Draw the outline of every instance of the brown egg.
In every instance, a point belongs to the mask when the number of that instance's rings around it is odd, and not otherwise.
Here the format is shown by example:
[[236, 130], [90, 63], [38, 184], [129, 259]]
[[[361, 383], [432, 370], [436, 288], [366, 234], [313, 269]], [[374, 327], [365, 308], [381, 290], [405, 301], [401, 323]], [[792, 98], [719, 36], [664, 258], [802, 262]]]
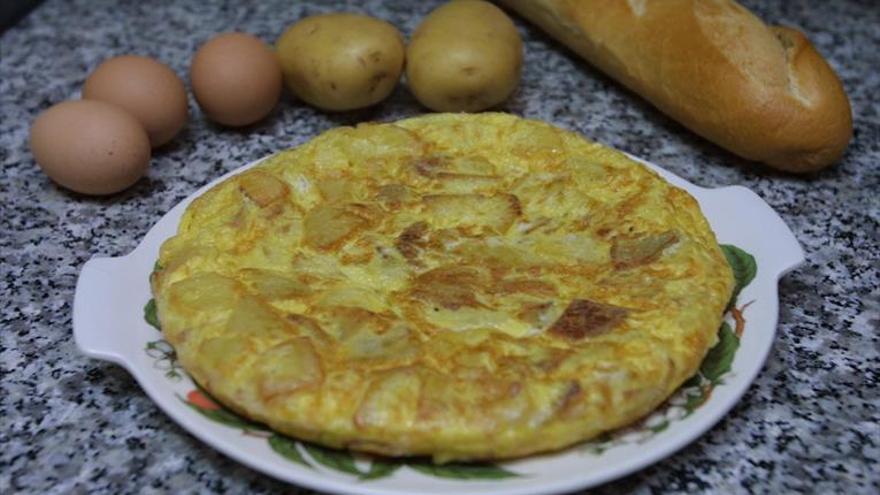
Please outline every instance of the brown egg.
[[243, 33], [226, 33], [212, 39], [201, 46], [193, 57], [190, 72], [191, 83], [195, 97], [204, 112], [218, 123], [230, 126], [241, 126], [251, 124], [265, 117], [277, 105], [282, 89], [282, 72], [276, 56], [266, 43], [251, 35]]
[[42, 112], [33, 123], [30, 133], [30, 147], [35, 160], [46, 174], [57, 183], [71, 190], [86, 194], [101, 195], [115, 193], [130, 186], [146, 173], [150, 159], [150, 144], [148, 136], [142, 125], [130, 114], [117, 106], [100, 101], [74, 100], [60, 103]]
[[132, 55], [123, 55], [106, 60], [87, 78], [82, 93], [84, 99], [99, 100], [115, 104], [123, 108], [139, 120], [147, 131], [152, 146], [157, 147], [171, 140], [184, 126], [188, 117], [187, 96], [183, 82], [169, 67], [148, 57]]

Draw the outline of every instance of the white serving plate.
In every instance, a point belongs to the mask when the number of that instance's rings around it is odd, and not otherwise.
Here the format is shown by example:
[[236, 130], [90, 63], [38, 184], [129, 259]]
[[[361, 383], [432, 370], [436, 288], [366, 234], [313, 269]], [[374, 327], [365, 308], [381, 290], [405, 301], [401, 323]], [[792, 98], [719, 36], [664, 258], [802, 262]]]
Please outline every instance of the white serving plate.
[[[433, 494], [530, 495], [561, 493], [595, 486], [637, 471], [674, 453], [716, 424], [740, 399], [762, 367], [774, 339], [778, 315], [777, 280], [804, 261], [803, 249], [780, 217], [751, 190], [737, 186], [714, 189], [698, 187], [653, 164], [631, 157], [651, 168], [673, 184], [686, 190], [696, 198], [721, 243], [735, 245], [755, 258], [757, 274], [738, 296], [736, 318], [729, 312], [723, 348], [710, 352], [701, 385], [684, 387], [665, 404], [637, 425], [598, 441], [575, 446], [562, 452], [494, 465], [433, 467], [429, 464], [384, 461], [318, 448], [275, 435], [259, 426], [241, 423], [237, 418], [211, 404], [176, 363], [171, 348], [161, 340], [161, 334], [144, 320], [144, 307], [151, 297], [148, 280], [162, 242], [173, 235], [186, 205], [215, 184], [260, 162], [252, 162], [200, 188], [161, 218], [131, 254], [116, 258], [93, 258], [83, 266], [77, 283], [73, 312], [73, 327], [76, 344], [85, 355], [124, 366], [135, 378], [149, 397], [177, 423], [206, 443], [234, 459], [270, 476], [310, 488], [330, 492], [375, 495]], [[732, 336], [741, 331], [737, 347]]]

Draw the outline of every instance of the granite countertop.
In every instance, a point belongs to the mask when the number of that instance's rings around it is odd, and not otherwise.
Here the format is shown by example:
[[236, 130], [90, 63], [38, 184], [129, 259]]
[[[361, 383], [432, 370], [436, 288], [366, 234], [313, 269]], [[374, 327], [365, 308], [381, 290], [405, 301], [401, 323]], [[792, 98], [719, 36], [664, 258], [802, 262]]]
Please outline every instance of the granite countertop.
[[[157, 409], [128, 373], [118, 366], [85, 358], [76, 351], [71, 332], [71, 306], [79, 268], [92, 256], [119, 256], [131, 251], [155, 221], [194, 189], [225, 172], [277, 150], [296, 145], [333, 126], [416, 115], [423, 112], [403, 86], [389, 100], [371, 110], [329, 116], [286, 99], [268, 120], [244, 130], [223, 129], [206, 122], [191, 98], [189, 126], [173, 143], [154, 153], [150, 174], [126, 192], [102, 200], [74, 194], [54, 186], [37, 168], [27, 148], [28, 126], [36, 114], [56, 102], [76, 97], [87, 74], [105, 57], [132, 52], [157, 57], [185, 77], [194, 48], [217, 32], [237, 29], [274, 41], [288, 24], [306, 14], [343, 9], [358, 10], [389, 20], [408, 34], [436, 3], [399, 0], [356, 2], [100, 2], [48, 1], [0, 36], [0, 220], [2, 260], [0, 439], [0, 493], [307, 493], [242, 466], [195, 439]], [[841, 164], [810, 179], [784, 176], [745, 162], [695, 136], [581, 62], [540, 33], [517, 20], [527, 46], [522, 86], [504, 110], [557, 124], [659, 164], [697, 184], [710, 187], [738, 184], [751, 188], [779, 212], [804, 246], [808, 262], [780, 281], [781, 310], [778, 335], [765, 368], [737, 406], [707, 434], [667, 460], [590, 493], [880, 493], [880, 417], [878, 391], [880, 308], [880, 228], [880, 10], [872, 0], [750, 0], [743, 2], [768, 21], [802, 27], [842, 77], [853, 106], [856, 134]]]

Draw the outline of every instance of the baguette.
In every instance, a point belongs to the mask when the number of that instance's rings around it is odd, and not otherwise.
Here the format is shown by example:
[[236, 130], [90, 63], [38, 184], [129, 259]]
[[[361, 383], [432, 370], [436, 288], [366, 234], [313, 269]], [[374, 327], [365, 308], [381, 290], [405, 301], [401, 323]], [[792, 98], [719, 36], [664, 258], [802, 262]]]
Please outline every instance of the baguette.
[[852, 119], [849, 101], [836, 74], [802, 33], [792, 28], [765, 25], [759, 18], [732, 0], [499, 0], [503, 4], [529, 20], [606, 73], [696, 133], [749, 160], [761, 161], [778, 169], [801, 174], [818, 170], [839, 161], [852, 135]]

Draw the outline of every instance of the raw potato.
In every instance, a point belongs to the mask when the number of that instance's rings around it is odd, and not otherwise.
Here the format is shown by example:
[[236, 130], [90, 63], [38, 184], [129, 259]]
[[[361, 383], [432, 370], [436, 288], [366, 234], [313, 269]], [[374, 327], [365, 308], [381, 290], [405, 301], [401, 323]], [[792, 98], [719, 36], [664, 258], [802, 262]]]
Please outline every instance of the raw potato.
[[301, 20], [288, 29], [279, 39], [276, 45], [287, 87], [299, 98], [312, 105], [325, 110], [336, 111], [352, 110], [376, 104], [390, 95], [397, 83], [403, 69], [405, 50], [402, 36], [396, 28], [388, 23], [368, 16], [342, 13], [312, 16]]
[[518, 86], [522, 62], [522, 42], [510, 18], [494, 5], [480, 0], [456, 0], [436, 9], [423, 21], [414, 34], [407, 50], [407, 79], [410, 89], [422, 104], [435, 111], [481, 111], [499, 104], [508, 98]]

